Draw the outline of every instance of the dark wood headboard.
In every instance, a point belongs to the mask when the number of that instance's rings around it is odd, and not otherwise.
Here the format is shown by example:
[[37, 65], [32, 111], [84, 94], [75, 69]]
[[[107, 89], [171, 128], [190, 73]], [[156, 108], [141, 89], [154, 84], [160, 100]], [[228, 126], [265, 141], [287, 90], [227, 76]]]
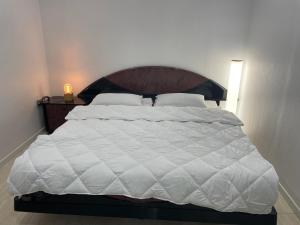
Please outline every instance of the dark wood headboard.
[[129, 93], [142, 95], [145, 97], [155, 98], [155, 95], [167, 93], [191, 93], [204, 95], [206, 100], [214, 100], [219, 104], [221, 100], [226, 100], [227, 92], [225, 88], [213, 81], [205, 77], [190, 71], [177, 68], [158, 66], [145, 66], [143, 67], [139, 67], [122, 70], [101, 78], [91, 84], [78, 94], [78, 97], [83, 99], [88, 102], [91, 102], [96, 95], [100, 93]]

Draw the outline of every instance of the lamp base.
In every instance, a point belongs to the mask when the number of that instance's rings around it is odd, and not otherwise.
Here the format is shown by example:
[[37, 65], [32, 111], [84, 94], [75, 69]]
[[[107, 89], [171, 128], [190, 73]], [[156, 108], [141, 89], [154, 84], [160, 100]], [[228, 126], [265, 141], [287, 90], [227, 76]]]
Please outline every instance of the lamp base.
[[64, 94], [64, 101], [67, 102], [72, 102], [74, 99], [73, 94]]

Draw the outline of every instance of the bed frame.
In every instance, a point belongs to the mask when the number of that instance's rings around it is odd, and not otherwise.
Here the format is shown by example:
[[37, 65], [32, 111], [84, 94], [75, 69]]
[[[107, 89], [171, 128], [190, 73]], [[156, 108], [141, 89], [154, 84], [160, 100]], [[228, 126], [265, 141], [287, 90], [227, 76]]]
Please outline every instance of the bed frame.
[[[15, 211], [46, 213], [84, 215], [134, 218], [188, 221], [208, 223], [250, 225], [277, 225], [277, 213], [274, 207], [271, 213], [266, 215], [257, 215], [237, 212], [229, 213], [219, 212], [214, 210], [193, 205], [177, 205], [169, 202], [152, 199], [148, 200], [141, 200], [126, 198], [119, 196], [66, 195], [53, 195], [39, 192], [14, 198], [14, 203]], [[227, 91], [224, 87], [209, 79], [193, 72], [181, 69], [161, 66], [147, 66], [143, 67], [132, 68], [120, 71], [99, 79], [80, 92], [78, 96], [87, 102], [91, 102], [94, 97], [100, 93], [130, 93], [143, 95], [145, 97], [155, 98], [157, 94], [181, 92], [186, 93], [200, 94], [204, 95], [206, 100], [216, 101], [219, 106], [221, 100], [226, 100]]]
[[40, 192], [28, 195], [25, 195], [19, 198], [17, 196], [14, 201], [15, 210], [25, 212], [51, 213], [58, 214], [83, 215], [96, 216], [115, 217], [147, 219], [171, 220], [223, 224], [252, 225], [277, 225], [277, 214], [274, 208], [270, 214], [266, 215], [255, 215], [244, 213], [223, 213], [210, 209], [192, 205], [176, 205], [170, 202], [154, 200], [141, 200], [118, 197], [106, 196], [76, 195], [52, 195]]

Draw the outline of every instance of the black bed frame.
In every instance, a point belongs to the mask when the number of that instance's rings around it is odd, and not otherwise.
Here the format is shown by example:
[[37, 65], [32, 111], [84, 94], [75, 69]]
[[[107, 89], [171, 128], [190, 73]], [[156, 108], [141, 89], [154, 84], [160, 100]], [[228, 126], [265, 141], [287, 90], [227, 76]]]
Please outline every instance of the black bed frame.
[[250, 225], [277, 225], [277, 213], [274, 207], [269, 215], [258, 215], [243, 213], [225, 213], [206, 208], [190, 205], [176, 205], [166, 201], [155, 201], [151, 202], [141, 200], [129, 201], [131, 200], [118, 199], [107, 196], [75, 195], [52, 195], [40, 192], [20, 197], [15, 197], [14, 202], [15, 210], [25, 212], [49, 213], [60, 214], [81, 215], [130, 218], [145, 219], [173, 220], [180, 221], [188, 221], [197, 222], [223, 224]]
[[178, 68], [162, 66], [144, 66], [142, 67], [138, 67], [122, 70], [101, 78], [92, 83], [78, 94], [78, 97], [84, 100], [85, 102], [90, 103], [95, 96], [100, 93], [129, 93], [141, 95], [145, 97], [150, 97], [154, 100], [158, 94], [171, 93], [183, 93], [200, 94], [204, 96], [206, 100], [216, 101], [219, 106], [220, 101], [225, 101], [227, 96], [227, 90], [222, 86], [214, 81], [194, 72]]
[[[243, 213], [229, 213], [219, 212], [214, 210], [193, 205], [178, 205], [164, 201], [145, 201], [117, 199], [110, 196], [70, 195], [53, 195], [40, 192], [14, 198], [14, 206], [16, 211], [46, 213], [100, 216], [148, 219], [175, 220], [182, 221], [189, 221], [209, 223], [248, 225], [276, 225], [277, 221], [277, 213], [274, 207], [269, 215], [258, 215]], [[157, 94], [171, 93], [178, 92], [204, 95], [206, 100], [213, 100], [219, 105], [221, 100], [226, 100], [227, 90], [216, 82], [209, 79], [196, 73], [182, 69], [162, 66], [146, 66], [142, 67], [132, 68], [116, 72], [108, 76], [101, 78], [90, 85], [77, 95], [87, 102], [91, 102], [94, 97], [100, 93], [127, 93], [138, 94], [155, 99]]]

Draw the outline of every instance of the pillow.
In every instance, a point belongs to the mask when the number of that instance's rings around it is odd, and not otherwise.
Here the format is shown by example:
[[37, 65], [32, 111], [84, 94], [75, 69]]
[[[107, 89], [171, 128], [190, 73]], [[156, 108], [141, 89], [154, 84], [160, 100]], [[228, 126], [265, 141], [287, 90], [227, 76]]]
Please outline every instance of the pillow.
[[142, 96], [133, 94], [119, 93], [103, 93], [97, 95], [90, 104], [93, 105], [118, 105], [137, 106], [141, 106], [142, 104]]
[[145, 106], [153, 106], [153, 102], [152, 98], [142, 98], [142, 105]]
[[204, 96], [202, 95], [196, 94], [176, 93], [172, 93], [168, 94], [164, 94], [158, 95], [155, 102], [155, 106], [176, 106], [183, 107], [187, 106], [198, 107], [202, 107], [202, 108], [206, 107], [205, 103], [204, 102]]
[[206, 103], [205, 104], [207, 108], [218, 108], [219, 107], [216, 102], [216, 101], [209, 100], [204, 102]]

